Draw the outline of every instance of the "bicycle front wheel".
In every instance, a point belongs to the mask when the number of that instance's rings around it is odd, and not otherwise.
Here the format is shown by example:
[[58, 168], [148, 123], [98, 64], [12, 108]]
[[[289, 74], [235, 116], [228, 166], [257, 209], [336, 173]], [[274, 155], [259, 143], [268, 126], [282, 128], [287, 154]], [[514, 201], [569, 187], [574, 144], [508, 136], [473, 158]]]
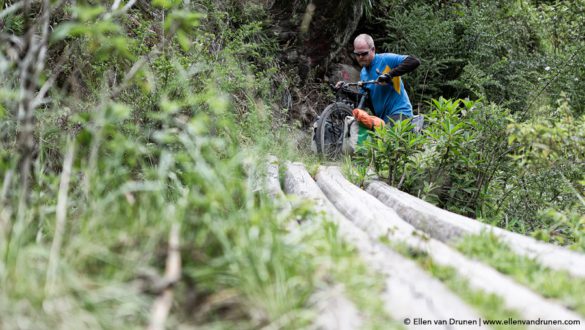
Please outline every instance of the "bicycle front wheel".
[[346, 116], [351, 116], [353, 109], [347, 104], [340, 102], [336, 102], [327, 106], [321, 115], [317, 125], [316, 133], [317, 141], [317, 149], [318, 153], [330, 159], [334, 159], [339, 158], [342, 154], [344, 120]]

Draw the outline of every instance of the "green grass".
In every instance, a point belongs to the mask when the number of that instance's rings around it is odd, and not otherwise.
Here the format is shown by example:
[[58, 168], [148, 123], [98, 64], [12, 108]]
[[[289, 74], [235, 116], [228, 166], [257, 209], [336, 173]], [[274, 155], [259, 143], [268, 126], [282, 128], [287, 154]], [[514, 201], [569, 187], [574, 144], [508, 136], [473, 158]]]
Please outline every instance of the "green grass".
[[[366, 320], [365, 329], [387, 329], [393, 323], [385, 313], [379, 296], [383, 286], [381, 280], [362, 263], [356, 251], [339, 237], [336, 226], [329, 222], [315, 221], [321, 217], [313, 212], [311, 203], [296, 203], [290, 211], [283, 211], [279, 202], [252, 192], [243, 173], [239, 156], [218, 159], [209, 147], [210, 140], [194, 138], [203, 145], [187, 145], [169, 152], [154, 169], [145, 165], [143, 173], [156, 172], [149, 182], [131, 182], [121, 157], [103, 158], [99, 163], [102, 168], [92, 183], [92, 201], [85, 203], [79, 178], [72, 181], [65, 237], [59, 258], [58, 276], [53, 289], [46, 292], [46, 273], [55, 220], [54, 209], [35, 204], [16, 222], [11, 235], [0, 237], [0, 287], [1, 328], [11, 329], [23, 324], [25, 328], [83, 328], [83, 323], [92, 328], [143, 328], [148, 322], [155, 295], [146, 290], [163, 271], [169, 227], [172, 223], [181, 223], [183, 279], [175, 288], [176, 305], [168, 320], [168, 325], [193, 324], [201, 327], [251, 329], [269, 325], [286, 329], [308, 328], [316, 314], [309, 300], [318, 288], [341, 282]], [[51, 188], [46, 191], [56, 193], [59, 179], [40, 175]], [[287, 222], [305, 219], [297, 232], [287, 232]], [[104, 143], [103, 148], [119, 154], [117, 139]], [[188, 160], [183, 152], [201, 151], [200, 158]], [[166, 179], [179, 175], [179, 180], [169, 184]], [[84, 159], [83, 153], [76, 158]]]
[[350, 156], [344, 156], [341, 166], [341, 170], [345, 178], [346, 178], [355, 185], [359, 187], [363, 187], [364, 183], [367, 178], [367, 173], [368, 167], [360, 164], [356, 164], [352, 163], [352, 160]]
[[[472, 289], [467, 280], [457, 274], [457, 272], [453, 267], [449, 267], [436, 264], [429, 255], [423, 252], [412, 249], [404, 245], [396, 244], [396, 250], [405, 256], [413, 259], [427, 272], [442, 282], [451, 290], [471, 306], [478, 310], [484, 318], [492, 320], [505, 319], [511, 318], [516, 319], [520, 318], [519, 312], [504, 307], [504, 303], [502, 299], [496, 295], [487, 293], [481, 290]], [[503, 326], [495, 326], [496, 329], [507, 329]], [[523, 329], [522, 326], [517, 329]]]
[[543, 266], [533, 259], [517, 255], [513, 252], [505, 244], [501, 242], [493, 235], [485, 233], [481, 235], [465, 237], [457, 246], [460, 251], [470, 257], [476, 258], [490, 265], [499, 271], [510, 276], [520, 283], [530, 288], [536, 292], [547, 298], [556, 299], [565, 305], [582, 315], [585, 315], [585, 283], [585, 279], [572, 277], [566, 272], [552, 270]]

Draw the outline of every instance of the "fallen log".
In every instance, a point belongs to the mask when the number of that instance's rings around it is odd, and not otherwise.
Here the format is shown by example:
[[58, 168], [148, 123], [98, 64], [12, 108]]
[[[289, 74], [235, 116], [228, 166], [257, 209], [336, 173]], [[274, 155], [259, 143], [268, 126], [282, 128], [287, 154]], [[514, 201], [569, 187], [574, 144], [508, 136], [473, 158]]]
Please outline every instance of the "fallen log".
[[511, 248], [515, 253], [534, 259], [543, 265], [554, 270], [565, 271], [576, 277], [585, 277], [585, 255], [577, 253], [555, 245], [538, 241], [532, 238], [489, 225], [442, 209], [381, 182], [375, 181], [368, 184], [366, 191], [394, 210], [405, 220], [417, 228], [427, 233], [432, 237], [445, 242], [452, 241], [466, 235], [479, 235], [485, 232], [492, 233]]
[[[454, 268], [460, 276], [466, 278], [472, 288], [495, 294], [501, 297], [508, 308], [515, 309], [528, 319], [549, 319], [581, 320], [581, 317], [573, 312], [542, 297], [482, 263], [468, 259], [460, 253], [441, 242], [428, 236], [425, 232], [417, 230], [413, 226], [406, 222], [393, 210], [378, 200], [345, 179], [337, 167], [324, 167], [317, 172], [317, 183], [329, 199], [341, 212], [369, 234], [371, 238], [378, 239], [383, 236], [393, 242], [401, 242], [416, 250], [426, 252], [437, 264]], [[556, 327], [552, 326], [549, 328], [562, 329], [567, 328], [561, 325]]]
[[311, 300], [317, 311], [317, 316], [314, 322], [314, 328], [322, 330], [344, 330], [361, 329], [363, 322], [357, 309], [353, 303], [345, 296], [345, 291], [342, 285], [338, 284], [333, 286], [329, 286], [319, 291], [312, 295]]
[[[342, 237], [356, 247], [364, 261], [372, 268], [385, 276], [386, 287], [382, 297], [384, 301], [386, 311], [393, 317], [398, 320], [416, 317], [422, 317], [428, 319], [447, 319], [451, 318], [464, 319], [477, 319], [476, 313], [440, 282], [419, 268], [417, 264], [372, 239], [362, 230], [357, 227], [336, 209], [330, 202], [307, 172], [302, 164], [289, 164], [285, 173], [285, 192], [307, 198], [315, 201], [317, 209], [324, 212], [337, 224]], [[450, 329], [449, 325], [440, 328]]]

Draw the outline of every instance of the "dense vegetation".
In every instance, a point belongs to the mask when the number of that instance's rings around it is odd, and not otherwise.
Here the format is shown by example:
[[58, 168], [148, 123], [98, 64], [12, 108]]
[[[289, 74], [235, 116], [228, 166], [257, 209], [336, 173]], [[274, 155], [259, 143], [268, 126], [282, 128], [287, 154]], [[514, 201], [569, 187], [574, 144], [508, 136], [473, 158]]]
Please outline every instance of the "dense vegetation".
[[[335, 228], [318, 226], [292, 235], [284, 229], [287, 222], [303, 219], [311, 212], [303, 203], [288, 209], [257, 192], [248, 176], [263, 145], [277, 145], [269, 133], [285, 117], [268, 103], [288, 86], [274, 58], [277, 48], [264, 29], [266, 13], [260, 5], [205, 1], [184, 5], [180, 2], [156, 1], [152, 3], [69, 2], [45, 3], [7, 3], [3, 12], [2, 52], [0, 56], [2, 133], [1, 164], [3, 183], [0, 220], [0, 329], [84, 328], [142, 328], [151, 322], [151, 308], [156, 297], [170, 286], [177, 286], [178, 307], [166, 324], [174, 326], [180, 323], [230, 327], [230, 322], [244, 328], [286, 324], [294, 329], [308, 324], [315, 315], [307, 301], [318, 287], [324, 288], [339, 275], [350, 278], [347, 288], [358, 301], [378, 285], [347, 247], [337, 240]], [[182, 260], [182, 281], [162, 275], [168, 255], [173, 251], [166, 246], [172, 228], [179, 228]]]
[[[336, 226], [311, 222], [297, 231], [288, 230], [288, 224], [319, 216], [305, 203], [274, 200], [257, 191], [256, 164], [268, 150], [285, 158], [302, 158], [314, 165], [315, 159], [304, 156], [309, 144], [299, 144], [294, 107], [300, 104], [297, 86], [305, 83], [281, 59], [268, 1], [205, 0], [105, 1], [43, 1], [0, 1], [0, 228], [0, 328], [107, 328], [142, 328], [150, 322], [152, 302], [167, 288], [176, 286], [175, 307], [166, 325], [205, 326], [212, 328], [307, 327], [318, 313], [310, 297], [339, 281], [375, 329], [390, 324], [371, 292], [381, 291], [381, 281], [366, 269], [352, 248], [339, 240]], [[585, 251], [584, 184], [585, 126], [585, 67], [585, 15], [585, 1], [410, 1], [367, 1], [361, 28], [372, 31], [380, 49], [419, 56], [424, 64], [406, 79], [413, 103], [426, 115], [430, 126], [422, 136], [411, 135], [405, 125], [376, 132], [381, 137], [356, 159], [358, 173], [370, 164], [391, 183], [449, 209]], [[179, 228], [182, 263], [181, 279], [166, 283], [163, 275], [172, 228]]]
[[585, 3], [581, 1], [510, 1], [451, 1], [430, 3], [426, 1], [383, 1], [372, 26], [375, 39], [382, 41], [383, 50], [419, 56], [423, 62], [416, 72], [405, 78], [414, 107], [426, 116], [428, 127], [421, 136], [411, 134], [406, 124], [375, 132], [379, 138], [372, 141], [358, 158], [358, 173], [364, 173], [364, 166], [373, 165], [377, 173], [402, 189], [456, 212], [480, 218], [503, 227], [584, 250], [585, 217], [584, 189], [585, 113], [585, 73], [581, 64], [585, 61], [585, 47], [583, 15]]

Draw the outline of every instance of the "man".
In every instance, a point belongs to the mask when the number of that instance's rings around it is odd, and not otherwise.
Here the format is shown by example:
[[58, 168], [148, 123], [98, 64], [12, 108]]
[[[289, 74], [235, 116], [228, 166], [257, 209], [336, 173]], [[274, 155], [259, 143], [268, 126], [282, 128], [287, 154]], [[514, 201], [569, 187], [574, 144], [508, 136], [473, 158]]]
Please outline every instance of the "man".
[[390, 120], [395, 121], [413, 117], [412, 106], [405, 90], [400, 76], [413, 71], [420, 65], [420, 61], [416, 57], [389, 53], [384, 53], [376, 54], [374, 42], [371, 36], [365, 34], [361, 34], [354, 39], [354, 54], [358, 62], [362, 67], [360, 78], [362, 81], [371, 80], [377, 80], [381, 85], [368, 85], [363, 87], [369, 90], [375, 116], [368, 115], [365, 111], [357, 108], [353, 110], [353, 114], [357, 121], [358, 121], [368, 128], [372, 129], [375, 127], [382, 126]]

